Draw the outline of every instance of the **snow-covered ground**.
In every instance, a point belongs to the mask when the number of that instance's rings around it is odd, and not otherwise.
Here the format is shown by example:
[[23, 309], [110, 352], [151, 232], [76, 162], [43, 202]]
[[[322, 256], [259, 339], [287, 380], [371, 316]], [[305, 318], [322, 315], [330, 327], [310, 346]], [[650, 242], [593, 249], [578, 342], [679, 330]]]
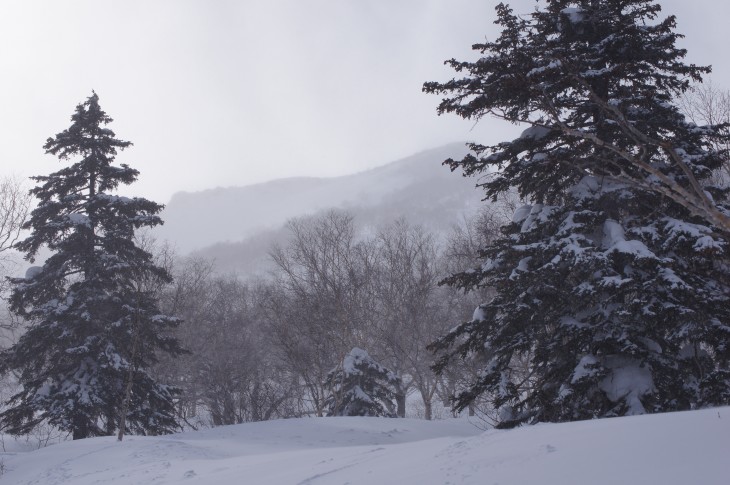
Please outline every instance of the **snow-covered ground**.
[[202, 485], [281, 484], [477, 484], [481, 485], [534, 484], [600, 484], [730, 485], [730, 407], [698, 411], [534, 426], [505, 431], [481, 431], [465, 420], [457, 419], [430, 422], [410, 419], [344, 418], [292, 419], [240, 425], [160, 437], [128, 437], [120, 444], [112, 438], [97, 438], [59, 444], [31, 452], [5, 453], [3, 457], [5, 472], [0, 483], [11, 485], [171, 484]]

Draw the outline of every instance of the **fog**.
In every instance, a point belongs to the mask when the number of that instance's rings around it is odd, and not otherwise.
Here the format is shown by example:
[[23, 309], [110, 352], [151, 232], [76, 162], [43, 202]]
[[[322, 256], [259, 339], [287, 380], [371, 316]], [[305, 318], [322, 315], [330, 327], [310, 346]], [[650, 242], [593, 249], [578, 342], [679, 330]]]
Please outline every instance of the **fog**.
[[[437, 98], [420, 93], [423, 81], [448, 79], [453, 74], [442, 65], [447, 58], [473, 59], [470, 44], [496, 35], [493, 7], [498, 2], [477, 0], [329, 1], [265, 0], [203, 2], [186, 0], [113, 2], [93, 0], [62, 2], [46, 1], [4, 2], [0, 8], [0, 106], [0, 158], [6, 171], [23, 176], [48, 173], [60, 168], [57, 160], [42, 153], [43, 140], [66, 128], [75, 105], [96, 90], [103, 108], [115, 119], [112, 129], [135, 145], [118, 158], [142, 171], [140, 181], [124, 191], [166, 203], [175, 192], [245, 185], [291, 176], [336, 176], [354, 173], [448, 143], [467, 140], [497, 142], [516, 129], [494, 119], [476, 123], [436, 115]], [[713, 0], [666, 0], [665, 13], [676, 13], [690, 62], [715, 65], [714, 83], [729, 87], [728, 66], [722, 53], [729, 5]], [[530, 13], [535, 3], [530, 0], [512, 2], [517, 12]]]

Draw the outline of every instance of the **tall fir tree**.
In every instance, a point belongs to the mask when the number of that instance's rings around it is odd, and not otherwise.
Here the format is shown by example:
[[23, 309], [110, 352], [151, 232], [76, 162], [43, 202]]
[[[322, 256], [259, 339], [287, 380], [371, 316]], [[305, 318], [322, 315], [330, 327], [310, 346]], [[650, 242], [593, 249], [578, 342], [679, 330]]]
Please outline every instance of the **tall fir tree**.
[[[730, 216], [727, 188], [712, 186], [710, 176], [727, 155], [710, 143], [722, 137], [722, 126], [698, 126], [687, 121], [673, 101], [710, 69], [682, 63], [686, 51], [676, 48], [675, 17], [658, 20], [660, 6], [653, 0], [549, 0], [529, 16], [519, 17], [504, 3], [497, 7], [499, 39], [473, 46], [483, 56], [475, 62], [447, 61], [464, 78], [424, 84], [424, 92], [445, 94], [438, 111], [476, 120], [487, 115], [530, 125], [517, 139], [493, 146], [471, 145], [472, 153], [461, 160], [447, 160], [452, 169], [462, 168], [466, 175], [484, 175], [481, 185], [490, 199], [514, 189], [528, 202], [503, 229], [503, 237], [482, 251], [486, 262], [478, 269], [448, 278], [449, 283], [465, 289], [493, 285], [496, 297], [477, 308], [472, 320], [460, 325], [430, 346], [440, 355], [435, 368], [442, 371], [454, 357], [484, 362], [482, 371], [454, 396], [456, 407], [463, 408], [480, 396], [487, 396], [498, 411], [502, 428], [537, 421], [561, 421], [684, 409], [730, 403], [730, 273], [728, 237], [663, 187], [662, 180], [681, 189], [699, 185], [713, 211]], [[514, 364], [528, 360], [527, 370]]]
[[[160, 434], [177, 428], [172, 399], [175, 389], [156, 382], [149, 371], [159, 351], [178, 354], [182, 349], [168, 331], [178, 325], [178, 319], [160, 313], [154, 296], [143, 286], [152, 278], [162, 281], [171, 280], [166, 270], [156, 265], [151, 254], [135, 244], [135, 230], [162, 224], [158, 214], [163, 206], [142, 198], [129, 198], [115, 194], [117, 186], [131, 184], [138, 178], [138, 171], [124, 164], [113, 165], [117, 152], [130, 146], [131, 142], [119, 140], [107, 126], [112, 120], [99, 106], [98, 97], [95, 93], [76, 108], [68, 129], [47, 140], [44, 149], [64, 161], [77, 158], [76, 162], [50, 175], [33, 177], [38, 184], [32, 191], [39, 203], [24, 226], [31, 235], [14, 246], [32, 263], [43, 245], [53, 254], [39, 267], [31, 268], [24, 278], [12, 279], [11, 310], [27, 320], [28, 327], [17, 343], [2, 353], [0, 362], [4, 371], [12, 370], [18, 374], [22, 390], [11, 397], [0, 417], [0, 425], [7, 433], [22, 434], [44, 421], [71, 433], [74, 439], [113, 434], [122, 422], [129, 432]], [[121, 416], [123, 402], [127, 403], [125, 416]]]

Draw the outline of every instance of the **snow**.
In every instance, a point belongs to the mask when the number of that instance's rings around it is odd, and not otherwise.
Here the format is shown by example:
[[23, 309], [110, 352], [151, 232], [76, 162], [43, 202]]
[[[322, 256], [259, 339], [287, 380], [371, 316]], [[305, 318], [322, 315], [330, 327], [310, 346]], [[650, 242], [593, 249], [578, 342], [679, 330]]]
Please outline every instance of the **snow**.
[[670, 238], [682, 241], [688, 239], [695, 240], [693, 247], [697, 252], [722, 250], [727, 244], [724, 240], [720, 239], [719, 240], [709, 234], [711, 232], [709, 227], [703, 225], [695, 224], [672, 218], [666, 217], [662, 219], [666, 225], [666, 230], [669, 232]]
[[630, 254], [640, 258], [656, 259], [656, 255], [647, 248], [645, 244], [637, 240], [628, 240], [626, 241], [621, 241], [612, 247], [609, 252], [615, 251], [621, 253]]
[[689, 286], [670, 268], [661, 268], [659, 271], [659, 275], [663, 281], [667, 283], [671, 289], [681, 288], [686, 288]]
[[706, 356], [707, 352], [697, 345], [698, 344], [688, 343], [680, 349], [679, 357], [685, 359], [693, 359]]
[[43, 268], [40, 266], [31, 266], [26, 270], [25, 275], [25, 280], [29, 280], [33, 279], [43, 272]]
[[378, 418], [306, 418], [253, 423], [159, 437], [128, 437], [120, 444], [112, 437], [68, 442], [35, 451], [3, 454], [6, 472], [0, 482], [16, 485], [107, 485], [176, 484], [204, 485], [275, 484], [425, 484], [479, 484], [614, 485], [620, 483], [645, 483], [669, 485], [726, 485], [730, 470], [730, 407], [695, 411], [532, 426], [509, 430], [491, 430], [483, 432], [464, 419], [436, 421]]
[[555, 206], [546, 206], [542, 204], [535, 204], [530, 207], [529, 214], [524, 219], [520, 230], [522, 233], [526, 233], [534, 229], [535, 229], [537, 222], [546, 222], [556, 208]]
[[571, 380], [571, 384], [574, 384], [578, 382], [583, 378], [593, 376], [596, 372], [595, 366], [600, 362], [594, 355], [589, 354], [582, 357], [580, 361], [574, 370], [572, 379]]
[[691, 223], [678, 219], [667, 217], [661, 218], [666, 224], [666, 230], [675, 236], [680, 236], [685, 235], [694, 238], [699, 238], [708, 232], [708, 228], [705, 226]]
[[88, 216], [84, 214], [72, 213], [67, 216], [69, 221], [74, 225], [81, 225], [85, 226], [90, 227], [90, 220]]
[[[97, 194], [96, 197], [97, 199], [104, 200], [111, 203], [115, 203], [128, 204], [135, 201], [134, 200], [124, 196], [120, 196], [102, 193], [103, 194]], [[112, 168], [118, 168], [116, 167], [109, 167]]]
[[647, 413], [639, 398], [655, 391], [651, 370], [647, 365], [642, 365], [638, 360], [623, 356], [608, 356], [603, 359], [603, 366], [611, 370], [609, 375], [599, 383], [599, 387], [605, 392], [607, 397], [613, 402], [625, 401], [629, 409], [628, 414], [633, 416]]
[[367, 393], [365, 393], [359, 385], [356, 385], [353, 389], [353, 393], [356, 400], [366, 403], [372, 403], [374, 402]]
[[581, 72], [581, 76], [585, 78], [598, 77], [603, 76], [607, 74], [612, 72], [616, 67], [615, 65], [611, 67], [607, 67], [600, 69], [591, 69]]
[[699, 238], [695, 243], [693, 247], [696, 251], [700, 252], [709, 250], [714, 251], [720, 251], [723, 249], [724, 243], [715, 240], [713, 237], [705, 235]]
[[372, 361], [371, 357], [365, 350], [355, 347], [343, 358], [342, 365], [343, 371], [347, 374], [356, 375], [363, 374], [356, 366], [364, 364], [367, 365], [371, 365]]
[[600, 194], [605, 194], [617, 192], [627, 192], [628, 188], [626, 184], [614, 179], [592, 176], [585, 176], [574, 186], [569, 191], [572, 197], [578, 201], [589, 199], [594, 199]]
[[523, 205], [515, 210], [512, 220], [513, 223], [519, 223], [525, 220], [529, 216], [532, 209], [532, 205]]
[[579, 23], [585, 19], [586, 15], [582, 9], [578, 7], [569, 7], [561, 10], [561, 13], [568, 17], [572, 23]]
[[[531, 77], [535, 75], [540, 74], [548, 70], [554, 69], [562, 66], [562, 62], [558, 60], [555, 60], [544, 66], [537, 67], [532, 69], [527, 73], [527, 77]], [[525, 137], [524, 132], [522, 137]]]
[[519, 138], [529, 138], [539, 140], [543, 138], [549, 134], [552, 130], [546, 127], [537, 125], [534, 125], [524, 130], [521, 134]]
[[520, 273], [524, 273], [529, 271], [529, 263], [533, 258], [530, 256], [521, 259], [518, 263], [518, 265], [512, 272], [509, 277], [510, 280], [513, 280], [518, 277]]
[[643, 242], [636, 240], [626, 240], [623, 227], [616, 221], [609, 219], [604, 222], [603, 231], [603, 246], [607, 248], [606, 253], [616, 252], [634, 255], [638, 258], [656, 259], [656, 255], [646, 247]]
[[604, 221], [603, 234], [604, 234], [603, 245], [605, 247], [611, 247], [621, 241], [625, 241], [625, 236], [623, 228], [619, 223], [614, 220], [608, 220]]
[[618, 288], [633, 281], [631, 278], [623, 278], [619, 276], [603, 276], [600, 281], [602, 286], [608, 288]]
[[662, 354], [663, 350], [660, 344], [653, 340], [649, 338], [643, 337], [639, 337], [638, 340], [642, 342], [646, 348], [650, 351], [658, 354]]
[[486, 313], [483, 307], [481, 305], [477, 307], [473, 313], [472, 317], [472, 321], [481, 321], [486, 320]]

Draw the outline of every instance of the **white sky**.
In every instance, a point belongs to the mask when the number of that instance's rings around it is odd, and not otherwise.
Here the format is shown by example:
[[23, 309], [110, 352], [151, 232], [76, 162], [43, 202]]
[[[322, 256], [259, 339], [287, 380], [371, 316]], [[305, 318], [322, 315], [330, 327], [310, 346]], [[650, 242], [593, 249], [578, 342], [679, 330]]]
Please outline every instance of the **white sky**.
[[[0, 0], [0, 161], [3, 175], [13, 173], [23, 176], [49, 173], [62, 167], [56, 159], [42, 152], [45, 139], [68, 127], [75, 105], [96, 90], [103, 108], [116, 120], [111, 126], [120, 137], [135, 144], [117, 158], [142, 171], [140, 181], [123, 192], [166, 202], [174, 192], [246, 184], [295, 175], [331, 176], [352, 173], [449, 142], [468, 140], [496, 143], [515, 130], [495, 120], [483, 121], [477, 126], [452, 116], [436, 116], [437, 97], [421, 93], [422, 82], [449, 79], [453, 74], [442, 65], [445, 58], [472, 59], [471, 44], [496, 36], [493, 10], [496, 0], [123, 0]], [[730, 66], [725, 52], [730, 4], [725, 0], [663, 0], [664, 12], [678, 15], [679, 32], [687, 34], [688, 62], [714, 65], [713, 81], [719, 87], [730, 88]], [[518, 0], [511, 2], [517, 12], [530, 13], [535, 0]]]

